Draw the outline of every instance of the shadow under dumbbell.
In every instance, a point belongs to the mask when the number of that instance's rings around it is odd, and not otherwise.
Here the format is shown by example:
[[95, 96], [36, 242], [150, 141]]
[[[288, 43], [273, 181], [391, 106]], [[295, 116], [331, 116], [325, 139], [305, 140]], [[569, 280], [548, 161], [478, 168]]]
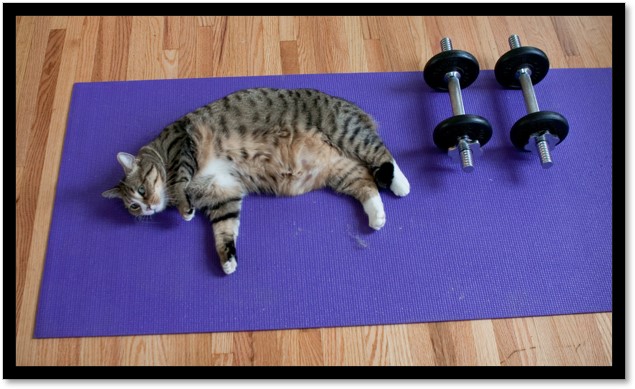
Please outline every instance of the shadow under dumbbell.
[[447, 95], [443, 93], [430, 90], [423, 93], [420, 106], [412, 115], [419, 115], [423, 118], [419, 122], [425, 123], [425, 128], [422, 129], [421, 136], [421, 143], [419, 149], [422, 175], [430, 188], [436, 189], [440, 187], [442, 180], [441, 178], [457, 171], [446, 164], [449, 159], [448, 155], [435, 146], [432, 140], [434, 129], [438, 123], [444, 119], [444, 113], [440, 113], [435, 107], [434, 100], [437, 98], [447, 99]]
[[502, 169], [506, 172], [509, 179], [512, 183], [521, 183], [520, 168], [525, 165], [531, 163], [532, 154], [519, 151], [511, 143], [509, 134], [511, 127], [515, 124], [514, 113], [510, 111], [510, 102], [508, 98], [508, 94], [500, 89], [493, 89], [488, 93], [492, 98], [492, 102], [496, 108], [493, 111], [497, 113], [489, 118], [494, 130], [491, 148], [487, 148], [487, 158], [491, 160], [497, 168]]
[[411, 185], [418, 185], [421, 181], [426, 186], [426, 190], [436, 190], [442, 188], [442, 177], [447, 177], [447, 175], [455, 173], [456, 170], [446, 165], [442, 160], [448, 157], [437, 148], [426, 145], [419, 148], [400, 153], [400, 160], [413, 160], [417, 162], [409, 164], [412, 166], [417, 166], [416, 176], [408, 176]]
[[[447, 165], [448, 156], [436, 147], [432, 140], [433, 131], [438, 122], [442, 120], [447, 112], [439, 112], [438, 107], [435, 111], [435, 104], [439, 104], [438, 98], [444, 100], [443, 108], [447, 106], [447, 94], [429, 89], [421, 77], [417, 82], [395, 82], [389, 87], [402, 97], [397, 103], [398, 107], [387, 108], [387, 110], [399, 111], [399, 115], [407, 116], [409, 128], [405, 129], [392, 129], [396, 131], [402, 131], [409, 140], [407, 147], [396, 152], [394, 156], [397, 162], [402, 168], [407, 167], [404, 171], [413, 189], [420, 187], [427, 191], [437, 191], [441, 189], [443, 178], [454, 171]], [[379, 133], [390, 130], [386, 128], [386, 124], [379, 122]]]

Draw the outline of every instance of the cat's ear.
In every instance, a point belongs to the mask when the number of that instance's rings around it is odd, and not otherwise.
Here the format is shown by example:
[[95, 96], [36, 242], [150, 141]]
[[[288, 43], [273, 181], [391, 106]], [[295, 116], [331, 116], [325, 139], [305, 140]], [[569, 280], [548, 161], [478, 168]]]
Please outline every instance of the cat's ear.
[[102, 193], [102, 196], [106, 198], [121, 198], [122, 196], [120, 188], [117, 186], [113, 188]]
[[119, 152], [117, 155], [117, 159], [123, 168], [126, 174], [133, 170], [135, 163], [135, 156], [125, 152]]

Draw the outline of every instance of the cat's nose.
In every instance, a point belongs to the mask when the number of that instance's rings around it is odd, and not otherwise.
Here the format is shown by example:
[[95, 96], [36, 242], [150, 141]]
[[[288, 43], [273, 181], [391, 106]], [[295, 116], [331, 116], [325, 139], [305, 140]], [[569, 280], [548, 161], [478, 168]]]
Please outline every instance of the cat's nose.
[[154, 211], [156, 208], [156, 206], [151, 204], [152, 205], [148, 205], [146, 206], [148, 210], [149, 211]]

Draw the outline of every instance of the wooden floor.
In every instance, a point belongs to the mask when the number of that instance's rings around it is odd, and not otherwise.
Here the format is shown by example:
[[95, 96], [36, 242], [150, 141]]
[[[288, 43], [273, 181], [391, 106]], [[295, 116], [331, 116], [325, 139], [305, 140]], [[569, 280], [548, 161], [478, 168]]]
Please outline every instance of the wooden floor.
[[260, 332], [38, 340], [32, 339], [34, 320], [72, 87], [74, 82], [221, 76], [241, 76], [307, 73], [387, 71], [421, 71], [427, 60], [439, 51], [439, 38], [450, 35], [455, 47], [471, 52], [479, 59], [482, 69], [492, 69], [497, 59], [508, 50], [507, 38], [510, 33], [519, 33], [522, 42], [545, 50], [553, 68], [580, 67], [612, 67], [612, 20], [608, 17], [193, 17], [17, 17], [16, 88], [16, 209], [17, 285], [16, 289], [17, 365], [612, 365], [612, 317], [611, 313], [480, 321]]

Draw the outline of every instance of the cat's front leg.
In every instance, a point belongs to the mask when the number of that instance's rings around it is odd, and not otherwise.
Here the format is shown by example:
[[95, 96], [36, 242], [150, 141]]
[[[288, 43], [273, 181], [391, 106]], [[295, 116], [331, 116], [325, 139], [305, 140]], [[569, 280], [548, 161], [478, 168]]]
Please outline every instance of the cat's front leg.
[[185, 221], [191, 221], [195, 215], [195, 209], [191, 202], [190, 197], [187, 192], [187, 188], [190, 181], [182, 183], [177, 183], [174, 188], [173, 193], [175, 204], [180, 214]]
[[242, 196], [238, 195], [216, 200], [214, 203], [207, 206], [205, 211], [212, 225], [216, 246], [216, 250], [219, 256], [221, 265], [225, 274], [230, 274], [234, 272], [237, 266], [236, 245], [240, 221], [240, 214], [242, 203]]

